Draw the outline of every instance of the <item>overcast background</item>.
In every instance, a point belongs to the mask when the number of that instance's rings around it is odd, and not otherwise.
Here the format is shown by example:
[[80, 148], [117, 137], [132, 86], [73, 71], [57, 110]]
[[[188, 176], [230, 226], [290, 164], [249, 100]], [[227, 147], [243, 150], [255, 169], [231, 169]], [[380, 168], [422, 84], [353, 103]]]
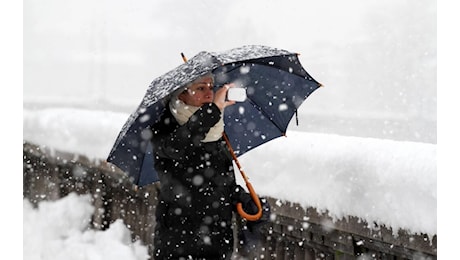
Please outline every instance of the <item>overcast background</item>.
[[44, 1], [24, 0], [24, 108], [37, 109], [52, 106], [79, 107], [130, 113], [138, 106], [150, 81], [182, 63], [180, 51], [191, 57], [202, 50], [221, 51], [248, 44], [262, 44], [300, 53], [300, 60], [308, 72], [326, 87], [317, 90], [299, 110], [300, 124], [294, 130], [423, 142], [436, 143], [436, 56], [436, 2], [431, 0], [349, 1], [228, 1], [218, 0], [206, 1], [90, 0], [73, 1], [51, 0]]

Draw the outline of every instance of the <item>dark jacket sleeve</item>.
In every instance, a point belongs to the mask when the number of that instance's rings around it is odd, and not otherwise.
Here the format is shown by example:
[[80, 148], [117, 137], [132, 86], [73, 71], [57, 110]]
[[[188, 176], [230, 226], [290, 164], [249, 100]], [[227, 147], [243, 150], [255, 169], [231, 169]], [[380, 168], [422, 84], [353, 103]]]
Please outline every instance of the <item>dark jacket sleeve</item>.
[[166, 133], [160, 134], [159, 138], [153, 138], [154, 143], [160, 156], [167, 157], [173, 159], [181, 159], [190, 154], [194, 147], [200, 146], [202, 145], [201, 141], [205, 138], [207, 132], [220, 120], [221, 112], [219, 108], [213, 103], [206, 103], [196, 111], [184, 125], [180, 126], [170, 133]]

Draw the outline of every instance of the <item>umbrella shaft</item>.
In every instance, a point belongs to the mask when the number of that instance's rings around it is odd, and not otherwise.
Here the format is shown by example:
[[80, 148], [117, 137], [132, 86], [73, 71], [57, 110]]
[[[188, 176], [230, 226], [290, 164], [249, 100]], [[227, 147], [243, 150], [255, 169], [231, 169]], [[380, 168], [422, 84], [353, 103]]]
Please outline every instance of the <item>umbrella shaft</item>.
[[235, 154], [233, 149], [228, 138], [228, 137], [224, 131], [223, 135], [224, 139], [225, 140], [231, 154], [233, 159], [235, 162], [246, 184], [247, 183], [249, 182], [247, 177], [242, 168], [236, 155]]

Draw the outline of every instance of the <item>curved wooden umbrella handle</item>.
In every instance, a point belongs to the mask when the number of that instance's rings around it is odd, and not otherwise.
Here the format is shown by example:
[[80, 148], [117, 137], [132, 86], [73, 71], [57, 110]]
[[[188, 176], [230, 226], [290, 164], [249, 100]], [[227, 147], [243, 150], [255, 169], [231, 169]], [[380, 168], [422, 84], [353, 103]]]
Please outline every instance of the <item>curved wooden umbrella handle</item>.
[[252, 183], [246, 182], [246, 185], [250, 193], [251, 197], [255, 203], [258, 209], [258, 211], [256, 214], [252, 215], [245, 212], [242, 206], [242, 204], [241, 202], [237, 204], [237, 212], [244, 218], [250, 221], [255, 221], [259, 220], [262, 216], [263, 210], [262, 211], [262, 206], [260, 200], [257, 195], [254, 189], [251, 184]]
[[252, 199], [256, 205], [258, 209], [258, 212], [254, 215], [249, 214], [245, 212], [242, 206], [242, 203], [237, 203], [237, 212], [244, 218], [250, 221], [255, 221], [259, 220], [262, 216], [262, 206], [260, 200], [250, 182], [249, 181], [240, 164], [237, 157], [225, 132], [224, 131], [223, 136], [223, 137], [226, 142], [233, 159], [235, 162], [245, 182], [250, 194]]

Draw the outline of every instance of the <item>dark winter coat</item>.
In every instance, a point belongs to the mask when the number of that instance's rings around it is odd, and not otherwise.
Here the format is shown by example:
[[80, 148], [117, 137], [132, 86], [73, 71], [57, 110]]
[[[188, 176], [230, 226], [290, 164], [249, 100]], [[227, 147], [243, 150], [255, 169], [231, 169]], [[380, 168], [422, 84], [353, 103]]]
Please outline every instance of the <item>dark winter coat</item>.
[[233, 248], [232, 213], [237, 202], [246, 200], [249, 196], [241, 187], [236, 184], [233, 170], [232, 159], [225, 142], [221, 139], [214, 142], [201, 142], [210, 128], [219, 121], [221, 112], [213, 102], [202, 106], [184, 125], [180, 126], [168, 108], [159, 121], [153, 127], [153, 141], [155, 149], [155, 168], [159, 175], [161, 185], [158, 204], [156, 210], [156, 224], [154, 240], [156, 259], [174, 259], [181, 256], [186, 258], [190, 255], [195, 258], [218, 259], [224, 259], [223, 255], [230, 256]]

